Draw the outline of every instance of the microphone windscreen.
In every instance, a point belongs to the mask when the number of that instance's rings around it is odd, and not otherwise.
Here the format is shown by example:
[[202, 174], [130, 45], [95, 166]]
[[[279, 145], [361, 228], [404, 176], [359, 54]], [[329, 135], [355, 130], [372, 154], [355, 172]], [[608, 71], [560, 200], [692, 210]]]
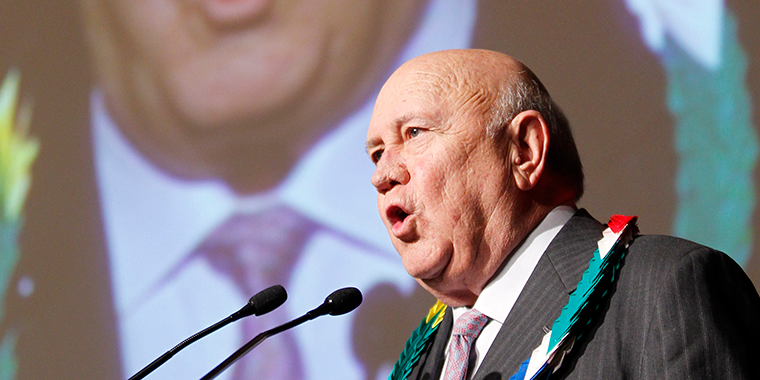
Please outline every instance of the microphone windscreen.
[[325, 300], [325, 304], [329, 305], [330, 309], [329, 314], [335, 316], [347, 313], [355, 309], [361, 304], [363, 299], [360, 291], [357, 288], [350, 287], [337, 290], [329, 295]]
[[287, 293], [283, 286], [279, 285], [274, 285], [261, 291], [249, 299], [249, 303], [254, 309], [254, 314], [257, 316], [269, 313], [284, 303], [287, 299]]

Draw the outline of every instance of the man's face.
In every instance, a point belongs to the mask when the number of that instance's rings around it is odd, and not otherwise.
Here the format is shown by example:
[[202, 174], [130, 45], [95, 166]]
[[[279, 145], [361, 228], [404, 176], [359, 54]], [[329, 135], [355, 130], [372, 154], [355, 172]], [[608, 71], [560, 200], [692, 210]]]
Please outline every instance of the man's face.
[[371, 181], [378, 191], [378, 207], [382, 219], [407, 271], [438, 298], [451, 305], [466, 304], [473, 300], [504, 258], [501, 248], [510, 233], [508, 226], [513, 190], [505, 145], [486, 135], [489, 106], [493, 100], [488, 93], [447, 85], [448, 78], [413, 67], [396, 72], [382, 89], [377, 101], [369, 128], [367, 145], [368, 153], [377, 166]]
[[[270, 156], [241, 153], [244, 148], [296, 157], [320, 135], [362, 102], [380, 81], [415, 26], [420, 7], [417, 0], [380, 1], [376, 0], [353, 1], [181, 0], [82, 0], [88, 34], [95, 59], [95, 69], [112, 113], [127, 136], [143, 151], [171, 170], [183, 171], [173, 166], [188, 166], [201, 156], [206, 158], [198, 167], [211, 166], [232, 152], [245, 155], [249, 167], [264, 159], [270, 167], [277, 167]], [[164, 162], [172, 158], [161, 155], [167, 152], [173, 156], [173, 162]]]

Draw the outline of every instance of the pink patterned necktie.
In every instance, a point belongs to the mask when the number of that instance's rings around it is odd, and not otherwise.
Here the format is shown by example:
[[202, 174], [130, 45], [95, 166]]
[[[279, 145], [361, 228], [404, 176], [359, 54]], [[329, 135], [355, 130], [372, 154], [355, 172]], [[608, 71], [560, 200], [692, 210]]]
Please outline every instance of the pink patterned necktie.
[[[293, 265], [304, 245], [314, 230], [314, 225], [294, 211], [286, 207], [275, 207], [259, 213], [250, 215], [242, 214], [234, 215], [210, 234], [199, 247], [196, 252], [205, 256], [215, 269], [231, 277], [244, 293], [249, 296], [272, 285], [279, 284], [287, 285]], [[292, 332], [287, 331], [267, 339], [233, 366], [233, 379], [292, 380], [301, 380], [304, 376], [299, 353]], [[243, 319], [243, 335], [240, 342], [241, 346], [259, 333], [288, 321], [285, 309], [281, 307], [262, 317], [251, 316]]]
[[483, 328], [489, 320], [487, 316], [474, 309], [466, 312], [457, 319], [454, 325], [452, 333], [452, 339], [448, 351], [448, 362], [443, 380], [464, 380], [468, 370], [470, 351], [473, 343]]

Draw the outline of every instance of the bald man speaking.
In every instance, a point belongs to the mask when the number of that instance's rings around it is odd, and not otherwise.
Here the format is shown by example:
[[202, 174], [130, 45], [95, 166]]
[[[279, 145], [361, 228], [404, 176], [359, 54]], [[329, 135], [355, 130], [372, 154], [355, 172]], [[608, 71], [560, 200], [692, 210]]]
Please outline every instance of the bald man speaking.
[[454, 50], [427, 54], [407, 62], [390, 77], [377, 98], [367, 137], [367, 152], [377, 168], [371, 180], [377, 191], [379, 213], [408, 273], [439, 300], [408, 341], [390, 379], [648, 379], [694, 378], [760, 379], [760, 370], [751, 362], [758, 357], [760, 298], [741, 268], [723, 253], [675, 237], [638, 235], [635, 217], [616, 216], [606, 226], [575, 206], [584, 190], [582, 165], [567, 120], [536, 76], [523, 64], [503, 54], [481, 50]]

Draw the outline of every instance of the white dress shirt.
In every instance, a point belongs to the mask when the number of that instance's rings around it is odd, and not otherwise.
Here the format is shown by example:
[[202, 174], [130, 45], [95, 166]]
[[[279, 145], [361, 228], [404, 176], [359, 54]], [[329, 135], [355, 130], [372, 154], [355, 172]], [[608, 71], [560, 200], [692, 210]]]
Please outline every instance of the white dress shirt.
[[[560, 230], [573, 215], [577, 209], [567, 206], [559, 206], [551, 211], [509, 258], [502, 270], [485, 286], [472, 308], [476, 309], [490, 318], [478, 337], [470, 354], [470, 362], [475, 364], [468, 371], [467, 380], [476, 372], [532, 273], [546, 249]], [[457, 307], [452, 309], [454, 321], [471, 308], [465, 307]], [[448, 361], [448, 347], [451, 343], [451, 335], [447, 344], [445, 362], [441, 376], [442, 380]]]
[[[290, 283], [285, 284], [289, 297], [284, 307], [293, 319], [319, 305], [327, 294], [340, 287], [353, 286], [366, 290], [381, 282], [394, 283], [404, 295], [413, 292], [415, 283], [404, 270], [377, 213], [375, 191], [368, 181], [374, 169], [364, 150], [366, 131], [371, 115], [374, 97], [312, 148], [277, 187], [266, 193], [239, 197], [220, 181], [186, 181], [169, 176], [142, 157], [121, 133], [108, 114], [101, 93], [95, 89], [91, 101], [95, 160], [108, 250], [124, 375], [128, 377], [185, 338], [238, 310], [251, 295], [242, 293], [230, 279], [214, 270], [203, 258], [189, 255], [206, 235], [235, 212], [253, 212], [277, 204], [286, 205], [318, 223], [318, 229], [305, 245], [293, 270]], [[350, 333], [353, 317], [349, 315], [317, 319], [294, 330], [307, 379], [363, 379], [363, 368], [353, 355]], [[474, 0], [457, 1], [435, 0], [430, 3], [420, 26], [399, 58], [397, 65], [426, 52], [468, 46], [476, 15]], [[252, 337], [241, 337], [242, 326], [232, 324], [187, 348], [151, 375], [157, 378], [199, 378]]]

